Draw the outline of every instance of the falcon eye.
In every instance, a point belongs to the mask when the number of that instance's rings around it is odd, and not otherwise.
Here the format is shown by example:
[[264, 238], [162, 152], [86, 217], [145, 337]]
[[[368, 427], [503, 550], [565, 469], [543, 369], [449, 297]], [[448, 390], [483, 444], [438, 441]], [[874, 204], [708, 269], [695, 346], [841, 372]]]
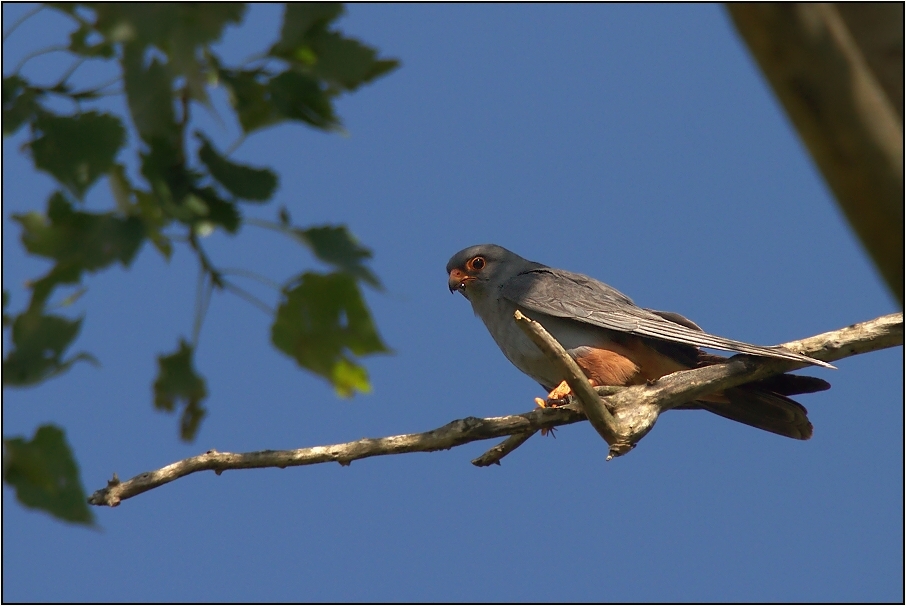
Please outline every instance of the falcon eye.
[[474, 271], [479, 271], [484, 268], [486, 263], [484, 257], [478, 256], [470, 260], [467, 264], [467, 268]]

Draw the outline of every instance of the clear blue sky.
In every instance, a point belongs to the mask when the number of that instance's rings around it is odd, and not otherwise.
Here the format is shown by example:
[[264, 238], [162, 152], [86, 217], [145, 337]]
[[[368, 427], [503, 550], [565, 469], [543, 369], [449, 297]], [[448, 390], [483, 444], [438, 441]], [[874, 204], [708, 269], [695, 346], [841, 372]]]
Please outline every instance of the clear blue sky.
[[[150, 392], [156, 358], [191, 332], [196, 265], [183, 250], [167, 264], [147, 245], [130, 271], [115, 269], [88, 279], [89, 291], [72, 310], [88, 314], [76, 348], [94, 352], [103, 368], [84, 365], [36, 389], [3, 391], [3, 435], [28, 434], [45, 421], [64, 425], [90, 493], [116, 472], [123, 478], [202, 452], [292, 448], [432, 429], [464, 415], [491, 416], [528, 411], [541, 389], [507, 362], [463, 299], [448, 292], [444, 267], [451, 254], [468, 245], [492, 241], [540, 262], [592, 275], [628, 294], [643, 306], [680, 312], [717, 334], [761, 344], [795, 340], [897, 310], [721, 7], [713, 5], [352, 5], [342, 27], [402, 61], [402, 68], [338, 103], [348, 138], [285, 125], [252, 137], [234, 155], [239, 160], [275, 166], [282, 178], [276, 204], [248, 214], [269, 219], [285, 203], [297, 224], [346, 223], [375, 254], [373, 266], [387, 290], [366, 293], [381, 332], [396, 354], [367, 361], [375, 392], [346, 401], [269, 345], [269, 318], [230, 294], [215, 296], [203, 331], [197, 364], [209, 383], [208, 416], [194, 445], [177, 441], [177, 418], [153, 411]], [[699, 412], [671, 411], [630, 455], [605, 464], [606, 445], [586, 423], [562, 428], [555, 439], [535, 437], [495, 468], [477, 469], [468, 462], [494, 443], [475, 443], [446, 452], [385, 457], [340, 465], [196, 474], [108, 509], [95, 509], [101, 531], [69, 526], [18, 505], [10, 488], [3, 488], [3, 599], [7, 601], [902, 601], [903, 591], [903, 352], [898, 349], [842, 360], [837, 371], [813, 371], [834, 384], [831, 391], [801, 398], [816, 428], [812, 441], [796, 442]], [[52, 182], [18, 153], [22, 134], [3, 142], [3, 288], [11, 290], [14, 311], [26, 304], [23, 281], [44, 271], [45, 263], [23, 256], [11, 213], [44, 207]], [[212, 236], [207, 243], [218, 264], [258, 269], [280, 281], [313, 264], [306, 251], [249, 226], [234, 238]], [[242, 30], [230, 29], [222, 52], [238, 61], [275, 38], [281, 13], [274, 6], [255, 6]], [[62, 39], [64, 21], [47, 13], [21, 28], [4, 44], [4, 74], [28, 51]], [[237, 136], [237, 126], [201, 116], [199, 122], [223, 149]], [[29, 64], [28, 75], [47, 83], [64, 69], [53, 56]], [[111, 204], [106, 183], [89, 194], [92, 208]], [[31, 6], [3, 4], [4, 28]]]

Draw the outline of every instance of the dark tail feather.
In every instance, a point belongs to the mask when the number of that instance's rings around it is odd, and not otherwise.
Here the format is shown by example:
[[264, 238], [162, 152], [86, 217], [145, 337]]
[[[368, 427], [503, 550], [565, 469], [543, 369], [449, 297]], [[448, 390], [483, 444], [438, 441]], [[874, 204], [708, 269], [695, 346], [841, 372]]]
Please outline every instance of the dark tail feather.
[[830, 384], [824, 380], [813, 377], [789, 374], [773, 375], [765, 379], [745, 384], [746, 388], [750, 387], [765, 391], [769, 391], [786, 396], [824, 391], [830, 388]]
[[[800, 404], [783, 395], [764, 390], [751, 384], [741, 387], [728, 389], [723, 392], [729, 402], [714, 402], [696, 401], [694, 407], [704, 409], [723, 417], [780, 435], [796, 439], [807, 440], [812, 436], [812, 426], [807, 417], [807, 410]], [[828, 387], [820, 387], [816, 390], [826, 389]], [[796, 375], [784, 375], [792, 378]]]

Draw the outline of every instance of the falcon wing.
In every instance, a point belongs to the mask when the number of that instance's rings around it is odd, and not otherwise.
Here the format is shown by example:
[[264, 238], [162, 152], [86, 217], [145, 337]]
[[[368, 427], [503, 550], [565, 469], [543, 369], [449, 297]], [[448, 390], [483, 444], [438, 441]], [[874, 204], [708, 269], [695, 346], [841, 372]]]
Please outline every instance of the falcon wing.
[[669, 312], [656, 312], [637, 307], [630, 298], [605, 284], [586, 276], [552, 268], [538, 268], [515, 275], [501, 286], [500, 295], [514, 303], [524, 311], [534, 311], [557, 317], [571, 319], [607, 329], [628, 333], [638, 336], [715, 349], [796, 361], [832, 368], [830, 364], [775, 346], [759, 346], [706, 333], [690, 321]]

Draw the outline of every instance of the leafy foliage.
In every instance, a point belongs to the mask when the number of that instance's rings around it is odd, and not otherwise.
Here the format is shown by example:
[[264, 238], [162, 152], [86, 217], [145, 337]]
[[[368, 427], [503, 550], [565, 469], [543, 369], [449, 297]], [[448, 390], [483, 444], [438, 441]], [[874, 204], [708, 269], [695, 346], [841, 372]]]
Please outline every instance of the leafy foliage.
[[195, 133], [203, 144], [198, 152], [199, 158], [207, 167], [212, 177], [236, 197], [252, 201], [266, 201], [270, 199], [277, 186], [277, 175], [268, 169], [257, 169], [231, 162], [218, 153], [204, 135], [200, 133]]
[[194, 439], [201, 421], [206, 413], [200, 402], [207, 396], [206, 381], [196, 373], [193, 362], [194, 348], [183, 339], [174, 354], [158, 356], [159, 374], [153, 386], [155, 408], [166, 411], [174, 411], [178, 402], [185, 401], [185, 406], [181, 417], [180, 428], [181, 439], [187, 441]]
[[356, 356], [389, 352], [377, 333], [354, 278], [348, 274], [340, 272], [324, 275], [306, 272], [284, 290], [285, 297], [277, 312], [276, 319], [272, 327], [272, 340], [275, 346], [294, 358], [299, 365], [330, 380], [340, 395], [349, 397], [355, 391], [366, 392], [370, 390], [366, 369], [351, 360], [350, 353]]
[[[241, 24], [247, 7], [239, 3], [49, 3], [75, 23], [66, 47], [76, 66], [82, 61], [106, 61], [119, 68], [128, 116], [119, 116], [92, 105], [111, 93], [107, 84], [78, 89], [70, 82], [75, 66], [52, 85], [37, 85], [18, 71], [2, 78], [3, 136], [27, 130], [27, 148], [37, 170], [47, 172], [58, 184], [45, 210], [15, 215], [26, 251], [54, 262], [48, 273], [30, 282], [31, 300], [19, 314], [7, 314], [8, 297], [4, 291], [3, 327], [11, 330], [12, 344], [3, 361], [3, 385], [32, 386], [66, 371], [78, 360], [96, 361], [89, 353], [67, 354], [80, 330], [82, 318], [72, 319], [47, 312], [58, 287], [75, 286], [76, 293], [62, 300], [65, 305], [84, 293], [83, 276], [119, 263], [128, 268], [147, 239], [168, 260], [176, 244], [186, 243], [197, 259], [206, 288], [235, 292], [249, 300], [255, 299], [226, 278], [203, 248], [203, 237], [217, 229], [235, 235], [246, 222], [275, 229], [303, 243], [335, 271], [327, 275], [307, 271], [283, 289], [272, 331], [274, 344], [308, 370], [327, 378], [342, 396], [371, 389], [360, 357], [385, 351], [359, 289], [359, 281], [379, 289], [381, 283], [365, 264], [372, 254], [343, 226], [294, 227], [283, 207], [279, 225], [245, 219], [240, 211], [241, 202], [266, 203], [277, 193], [278, 175], [268, 168], [243, 165], [218, 150], [207, 134], [191, 129], [193, 108], [210, 108], [209, 87], [225, 86], [244, 137], [259, 129], [291, 120], [330, 132], [342, 127], [334, 108], [335, 100], [397, 67], [397, 61], [379, 58], [376, 50], [339, 32], [333, 24], [343, 13], [342, 5], [330, 3], [288, 4], [278, 39], [258, 56], [239, 65], [226, 65], [212, 47], [228, 26]], [[42, 428], [30, 444], [18, 438], [6, 441], [23, 463], [14, 477], [20, 499], [64, 519], [76, 519], [63, 504], [80, 490], [75, 465], [58, 430]], [[154, 407], [173, 413], [181, 407], [180, 434], [185, 441], [195, 438], [205, 414], [206, 382], [193, 365], [205, 302], [199, 299], [194, 339], [181, 339], [175, 352], [158, 357], [158, 375], [153, 383]], [[94, 184], [106, 176], [116, 207], [106, 212], [89, 211], [80, 206]], [[75, 482], [67, 480], [66, 491], [50, 491], [47, 479], [31, 469], [45, 469], [51, 478], [65, 467], [57, 456], [37, 465], [42, 452], [66, 453]], [[52, 101], [61, 97], [72, 102], [76, 110], [66, 116]]]
[[78, 466], [66, 441], [63, 430], [53, 425], [42, 425], [36, 432], [34, 438], [29, 441], [21, 437], [3, 438], [4, 450], [3, 481], [15, 487], [17, 499], [27, 507], [43, 510], [60, 519], [75, 523], [92, 524], [94, 520], [92, 512], [88, 508], [79, 476]]

